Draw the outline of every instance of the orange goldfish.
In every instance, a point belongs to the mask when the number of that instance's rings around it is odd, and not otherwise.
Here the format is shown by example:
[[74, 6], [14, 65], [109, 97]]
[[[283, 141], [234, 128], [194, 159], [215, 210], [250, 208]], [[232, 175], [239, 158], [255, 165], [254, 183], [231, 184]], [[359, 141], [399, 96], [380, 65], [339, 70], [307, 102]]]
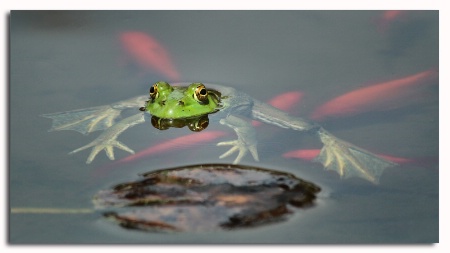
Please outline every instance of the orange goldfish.
[[390, 26], [395, 22], [401, 19], [402, 19], [407, 11], [403, 10], [387, 10], [382, 12], [381, 16], [376, 20], [376, 24], [379, 32], [383, 34], [387, 32]]
[[[311, 161], [320, 154], [320, 149], [299, 149], [301, 150], [296, 150], [288, 152], [284, 154], [283, 153], [283, 157], [288, 158], [297, 158], [308, 161]], [[410, 163], [414, 161], [411, 159], [404, 158], [381, 154], [376, 154], [380, 157], [389, 161], [402, 164], [403, 163]]]
[[317, 121], [323, 120], [329, 117], [335, 117], [350, 116], [369, 111], [390, 109], [402, 98], [406, 96], [411, 92], [414, 92], [413, 88], [419, 85], [434, 83], [433, 81], [438, 78], [438, 72], [434, 70], [427, 70], [406, 77], [376, 84], [355, 90], [340, 96], [324, 104], [313, 111], [310, 118]]
[[192, 145], [211, 141], [218, 138], [226, 135], [226, 132], [220, 131], [205, 131], [201, 132], [197, 132], [186, 135], [173, 139], [157, 144], [148, 148], [137, 153], [124, 158], [118, 161], [118, 163], [128, 162], [137, 160], [147, 156], [160, 154], [168, 151], [190, 147]]
[[151, 36], [145, 33], [136, 31], [130, 31], [128, 32], [124, 32], [120, 34], [120, 41], [126, 53], [133, 59], [142, 67], [147, 70], [154, 70], [158, 72], [166, 77], [172, 81], [179, 81], [179, 75], [176, 69], [172, 63], [171, 58], [169, 54], [165, 48], [155, 39]]

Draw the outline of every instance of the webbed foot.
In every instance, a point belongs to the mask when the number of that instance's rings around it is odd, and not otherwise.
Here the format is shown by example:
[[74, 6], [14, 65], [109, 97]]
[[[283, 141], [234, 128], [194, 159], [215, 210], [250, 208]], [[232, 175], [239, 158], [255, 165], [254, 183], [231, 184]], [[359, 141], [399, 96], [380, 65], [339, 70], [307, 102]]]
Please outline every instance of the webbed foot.
[[255, 161], [259, 161], [259, 159], [256, 145], [251, 145], [249, 146], [239, 140], [232, 140], [234, 141], [229, 141], [221, 142], [217, 143], [217, 146], [232, 146], [229, 150], [220, 156], [219, 159], [221, 159], [229, 156], [237, 151], [239, 152], [237, 157], [236, 158], [233, 163], [235, 164], [239, 163], [246, 154], [247, 154], [249, 150]]
[[93, 147], [91, 152], [88, 158], [87, 159], [86, 163], [89, 164], [94, 160], [96, 156], [101, 150], [105, 150], [105, 151], [107, 155], [110, 160], [114, 160], [115, 159], [114, 155], [114, 151], [113, 148], [115, 147], [123, 150], [128, 152], [134, 155], [134, 151], [121, 142], [116, 140], [117, 139], [112, 139], [103, 141], [100, 137], [102, 137], [101, 136], [92, 142], [84, 146], [70, 152], [69, 154], [73, 154], [86, 149]]
[[335, 137], [326, 131], [322, 129], [319, 132], [320, 139], [324, 145], [319, 155], [314, 159], [317, 161], [322, 163], [327, 170], [335, 170], [342, 178], [359, 177], [377, 184], [384, 170], [388, 167], [394, 166], [397, 164], [383, 159], [370, 152], [346, 142]]
[[106, 129], [110, 127], [115, 123], [115, 119], [121, 114], [121, 110], [115, 109], [108, 106], [98, 106], [89, 108], [64, 112], [62, 112], [40, 115], [53, 120], [51, 129], [48, 131], [70, 130], [74, 130], [86, 135], [87, 134], [98, 130], [102, 130]]

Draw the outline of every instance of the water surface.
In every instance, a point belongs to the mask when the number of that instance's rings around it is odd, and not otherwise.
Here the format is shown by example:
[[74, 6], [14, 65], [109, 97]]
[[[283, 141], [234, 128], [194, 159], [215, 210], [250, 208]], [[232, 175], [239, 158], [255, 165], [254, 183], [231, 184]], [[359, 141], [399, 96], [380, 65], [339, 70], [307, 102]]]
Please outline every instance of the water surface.
[[[333, 98], [360, 87], [408, 76], [425, 70], [438, 69], [438, 11], [406, 11], [392, 21], [382, 19], [382, 11], [88, 11], [12, 11], [10, 18], [10, 111], [9, 204], [13, 207], [92, 208], [91, 197], [99, 190], [124, 181], [136, 179], [138, 173], [192, 163], [232, 162], [234, 157], [224, 160], [217, 159], [226, 149], [213, 142], [148, 158], [99, 173], [100, 169], [111, 164], [102, 150], [91, 165], [85, 165], [88, 150], [71, 156], [67, 153], [90, 142], [98, 133], [85, 136], [73, 131], [49, 132], [51, 121], [38, 115], [106, 104], [146, 93], [153, 82], [168, 78], [157, 71], [144, 70], [130, 60], [120, 46], [119, 34], [128, 31], [139, 31], [151, 35], [168, 50], [182, 81], [200, 81], [233, 86], [263, 101], [287, 91], [302, 91], [304, 96], [292, 114], [307, 117], [313, 109]], [[289, 172], [323, 187], [316, 206], [295, 214], [286, 222], [250, 229], [209, 233], [152, 234], [125, 230], [103, 221], [98, 213], [69, 215], [41, 214], [9, 214], [9, 242], [15, 243], [291, 243], [438, 243], [438, 79], [409, 96], [403, 97], [398, 106], [389, 110], [368, 112], [360, 115], [324, 121], [323, 126], [337, 136], [372, 151], [418, 161], [386, 170], [378, 185], [359, 179], [340, 180], [336, 173], [324, 170], [320, 164], [282, 157], [283, 153], [297, 149], [321, 148], [319, 141], [301, 133], [265, 126], [258, 127], [260, 163], [255, 163], [249, 155], [242, 163]], [[186, 129], [161, 132], [146, 123], [126, 131], [119, 139], [137, 152], [167, 139], [188, 134]], [[229, 131], [229, 135], [217, 141], [234, 138], [234, 133], [214, 122], [208, 128]], [[125, 158], [127, 153], [116, 149], [116, 159]]]

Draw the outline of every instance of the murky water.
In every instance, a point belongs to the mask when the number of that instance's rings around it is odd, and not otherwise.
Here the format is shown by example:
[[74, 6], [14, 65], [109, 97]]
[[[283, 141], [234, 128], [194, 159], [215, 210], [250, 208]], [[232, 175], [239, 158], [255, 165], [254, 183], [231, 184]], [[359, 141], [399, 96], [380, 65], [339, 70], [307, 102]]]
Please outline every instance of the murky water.
[[[153, 81], [170, 80], [167, 73], [142, 68], [121, 46], [119, 36], [122, 32], [139, 31], [151, 35], [166, 49], [182, 81], [200, 81], [233, 86], [263, 101], [285, 92], [300, 91], [305, 95], [292, 111], [295, 116], [309, 117], [313, 110], [324, 103], [347, 92], [366, 86], [406, 77], [425, 71], [438, 69], [438, 11], [418, 11], [391, 13], [391, 18], [380, 11], [137, 11], [49, 12], [15, 11], [10, 16], [10, 118], [9, 207], [74, 208], [92, 208], [91, 198], [100, 189], [137, 178], [138, 173], [187, 164], [232, 162], [234, 157], [222, 161], [217, 158], [227, 149], [215, 146], [215, 142], [234, 138], [233, 133], [217, 123], [210, 123], [209, 129], [227, 131], [231, 134], [217, 140], [146, 157], [131, 163], [114, 167], [102, 151], [90, 166], [85, 164], [89, 152], [85, 151], [72, 155], [67, 153], [90, 142], [98, 133], [85, 136], [73, 131], [48, 132], [52, 121], [38, 115], [106, 104], [138, 95], [145, 95]], [[260, 164], [246, 156], [243, 163], [288, 172], [319, 185], [322, 189], [315, 207], [293, 214], [288, 221], [260, 227], [210, 233], [151, 234], [123, 229], [104, 221], [99, 214], [9, 214], [9, 241], [13, 243], [297, 243], [429, 243], [438, 241], [438, 120], [438, 78], [419, 87], [403, 87], [394, 102], [378, 105], [356, 116], [344, 116], [320, 122], [326, 129], [341, 138], [377, 153], [415, 160], [385, 171], [378, 185], [359, 179], [341, 180], [335, 172], [324, 170], [321, 165], [298, 159], [282, 158], [284, 153], [298, 149], [316, 149], [322, 146], [316, 138], [300, 133], [265, 125], [258, 127]], [[132, 128], [120, 136], [120, 140], [136, 151], [188, 133], [188, 129], [160, 131], [146, 123]], [[116, 159], [127, 157], [127, 153], [116, 150]], [[372, 99], [370, 94], [365, 94], [368, 102]]]

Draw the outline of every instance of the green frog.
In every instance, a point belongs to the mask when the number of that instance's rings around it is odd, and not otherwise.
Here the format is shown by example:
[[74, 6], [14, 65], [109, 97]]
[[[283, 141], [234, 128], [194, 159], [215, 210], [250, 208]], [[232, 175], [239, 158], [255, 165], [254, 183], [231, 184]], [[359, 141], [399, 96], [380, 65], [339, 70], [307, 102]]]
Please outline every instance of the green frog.
[[[337, 138], [318, 124], [301, 118], [292, 116], [267, 104], [254, 99], [248, 95], [233, 88], [219, 85], [198, 83], [177, 83], [172, 85], [163, 81], [154, 83], [151, 87], [148, 95], [136, 97], [113, 104], [66, 112], [55, 113], [42, 115], [53, 120], [51, 131], [62, 130], [74, 130], [84, 134], [99, 130], [104, 130], [94, 141], [69, 153], [73, 154], [86, 149], [93, 148], [86, 162], [90, 164], [101, 150], [105, 151], [110, 160], [114, 160], [114, 148], [118, 148], [133, 154], [133, 150], [116, 139], [121, 133], [130, 127], [145, 122], [150, 114], [152, 118], [152, 122], [155, 127], [164, 128], [182, 125], [196, 125], [190, 129], [196, 131], [203, 130], [209, 121], [204, 118], [208, 116], [219, 118], [220, 123], [233, 129], [237, 136], [237, 140], [218, 142], [217, 146], [230, 146], [231, 148], [218, 158], [227, 157], [237, 152], [234, 164], [239, 163], [249, 152], [255, 161], [259, 161], [255, 130], [251, 123], [251, 119], [260, 121], [280, 127], [312, 134], [317, 136], [323, 144], [321, 151], [315, 160], [323, 164], [326, 169], [337, 171], [341, 177], [360, 177], [372, 182], [377, 183], [384, 169], [396, 164], [383, 159], [368, 151]], [[116, 118], [120, 115], [121, 111], [128, 108], [139, 108], [141, 112], [116, 122]], [[192, 123], [192, 119], [197, 123]]]

